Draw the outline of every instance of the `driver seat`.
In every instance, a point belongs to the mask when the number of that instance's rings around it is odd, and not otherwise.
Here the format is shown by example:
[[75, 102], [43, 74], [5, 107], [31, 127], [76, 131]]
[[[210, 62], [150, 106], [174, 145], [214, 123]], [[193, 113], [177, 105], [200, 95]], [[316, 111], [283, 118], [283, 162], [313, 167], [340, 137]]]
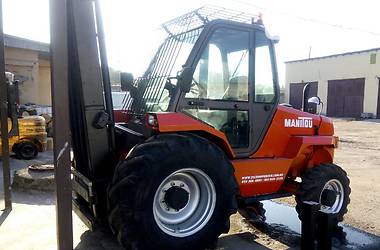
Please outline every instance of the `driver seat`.
[[225, 99], [232, 100], [244, 101], [248, 101], [248, 77], [246, 76], [237, 76], [230, 79], [228, 88], [227, 89]]

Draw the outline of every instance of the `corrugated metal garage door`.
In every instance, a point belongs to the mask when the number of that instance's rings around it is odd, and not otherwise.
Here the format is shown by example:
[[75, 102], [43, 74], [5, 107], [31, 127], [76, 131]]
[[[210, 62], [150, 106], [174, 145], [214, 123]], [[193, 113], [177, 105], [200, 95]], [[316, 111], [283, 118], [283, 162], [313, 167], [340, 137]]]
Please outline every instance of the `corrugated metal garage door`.
[[333, 117], [348, 117], [359, 118], [363, 110], [364, 90], [364, 86], [365, 78], [360, 78], [357, 79], [332, 80], [328, 81], [328, 87], [327, 110], [327, 115]]
[[[290, 83], [290, 91], [289, 102], [293, 107], [297, 109], [301, 109], [302, 107], [302, 103], [303, 89], [306, 84], [307, 83]], [[308, 98], [315, 96], [317, 96], [318, 88], [318, 83], [316, 82], [312, 82], [310, 83], [311, 85], [310, 90]]]

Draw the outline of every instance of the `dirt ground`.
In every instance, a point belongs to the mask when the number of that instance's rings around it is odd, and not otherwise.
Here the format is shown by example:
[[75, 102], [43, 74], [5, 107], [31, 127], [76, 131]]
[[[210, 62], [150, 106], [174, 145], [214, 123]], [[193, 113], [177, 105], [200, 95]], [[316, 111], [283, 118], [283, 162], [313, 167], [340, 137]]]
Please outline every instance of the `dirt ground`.
[[[380, 142], [380, 120], [354, 121], [350, 120], [334, 119], [335, 134], [339, 136], [339, 147], [336, 152], [335, 157], [335, 163], [342, 167], [347, 173], [350, 179], [351, 195], [351, 202], [348, 208], [348, 212], [344, 219], [344, 223], [348, 224], [376, 235], [380, 235]], [[284, 198], [279, 201], [292, 205], [294, 205], [294, 198]]]
[[340, 147], [337, 151], [336, 156], [336, 163], [344, 168], [347, 172], [350, 179], [351, 187], [352, 191], [351, 196], [351, 206], [349, 206], [349, 212], [345, 218], [345, 222], [359, 228], [380, 236], [380, 144], [380, 121], [375, 122], [365, 121], [357, 121], [353, 122], [341, 121], [336, 121], [336, 134], [340, 136]]

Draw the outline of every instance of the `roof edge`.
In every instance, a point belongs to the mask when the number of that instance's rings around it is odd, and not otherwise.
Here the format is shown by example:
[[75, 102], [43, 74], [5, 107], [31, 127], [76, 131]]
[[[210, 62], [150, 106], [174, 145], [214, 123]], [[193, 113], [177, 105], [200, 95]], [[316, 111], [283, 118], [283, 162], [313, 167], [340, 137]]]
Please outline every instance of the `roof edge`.
[[6, 34], [4, 34], [4, 46], [7, 47], [23, 49], [32, 50], [36, 51], [41, 52], [49, 53], [50, 49], [50, 45], [47, 43], [32, 40], [25, 38], [20, 37]]
[[373, 51], [377, 51], [380, 50], [380, 48], [371, 48], [373, 49], [362, 50], [350, 52], [348, 52], [337, 54], [328, 55], [326, 56], [316, 57], [304, 59], [295, 60], [287, 61], [283, 62], [286, 64], [291, 63], [303, 62], [316, 60], [329, 58], [343, 56], [351, 55], [356, 54], [364, 53]]

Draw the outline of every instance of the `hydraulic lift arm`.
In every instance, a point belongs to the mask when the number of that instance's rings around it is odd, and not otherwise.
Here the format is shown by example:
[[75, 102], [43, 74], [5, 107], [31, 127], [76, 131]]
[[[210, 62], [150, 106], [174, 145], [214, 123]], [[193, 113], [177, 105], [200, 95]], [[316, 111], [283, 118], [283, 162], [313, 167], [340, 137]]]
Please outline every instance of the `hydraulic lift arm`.
[[72, 142], [75, 161], [74, 169], [74, 189], [80, 197], [76, 199], [78, 206], [82, 212], [89, 208], [87, 217], [103, 218], [106, 207], [105, 199], [108, 181], [112, 172], [110, 168], [114, 168], [113, 160], [114, 144], [114, 124], [111, 91], [102, 26], [98, 1], [87, 0], [83, 1], [68, 0], [68, 43], [70, 115]]
[[[71, 143], [74, 156], [73, 172], [74, 176], [73, 183], [73, 188], [77, 195], [74, 201], [74, 209], [86, 214], [85, 218], [94, 217], [101, 219], [106, 211], [105, 205], [106, 186], [111, 173], [110, 169], [114, 167], [113, 155], [115, 142], [114, 135], [114, 124], [111, 91], [102, 25], [100, 17], [99, 4], [97, 0], [66, 0], [66, 7], [67, 11], [66, 16], [67, 22], [63, 25], [58, 25], [54, 27], [62, 30], [52, 30], [52, 36], [58, 36], [63, 33], [67, 34], [68, 84]], [[52, 13], [51, 17], [54, 24], [63, 20], [53, 20], [60, 16]], [[57, 37], [52, 37], [52, 41], [57, 40]], [[53, 56], [53, 72], [55, 64]], [[52, 11], [60, 11], [53, 8]], [[66, 102], [60, 105], [67, 105]]]

